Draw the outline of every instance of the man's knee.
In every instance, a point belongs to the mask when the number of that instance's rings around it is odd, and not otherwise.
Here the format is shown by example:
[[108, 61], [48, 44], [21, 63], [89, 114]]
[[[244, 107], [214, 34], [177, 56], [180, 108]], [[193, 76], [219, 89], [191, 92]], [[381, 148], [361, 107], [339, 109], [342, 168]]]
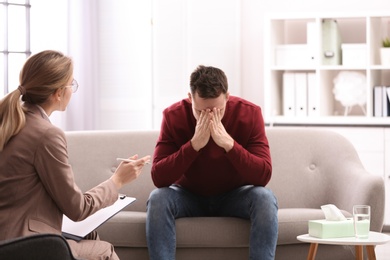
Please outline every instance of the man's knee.
[[277, 210], [278, 208], [278, 204], [277, 199], [273, 192], [269, 189], [264, 187], [258, 186], [259, 187], [254, 187], [252, 190], [252, 198], [255, 204], [257, 205], [261, 205], [261, 207], [266, 207], [273, 208]]
[[162, 188], [158, 188], [153, 190], [151, 193], [147, 202], [147, 208], [149, 211], [151, 207], [155, 210], [160, 210], [170, 204], [174, 196], [173, 195], [174, 190], [173, 190], [168, 187], [164, 187]]

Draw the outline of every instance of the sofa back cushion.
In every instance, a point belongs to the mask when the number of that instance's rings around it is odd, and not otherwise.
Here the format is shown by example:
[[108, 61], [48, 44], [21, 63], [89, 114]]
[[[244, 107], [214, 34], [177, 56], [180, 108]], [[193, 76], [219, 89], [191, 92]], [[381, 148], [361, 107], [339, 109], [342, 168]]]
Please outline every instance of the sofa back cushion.
[[[305, 128], [278, 127], [276, 128], [266, 128], [271, 152], [273, 168], [272, 178], [268, 186], [275, 194], [278, 199], [279, 208], [318, 208], [322, 205], [334, 202], [341, 192], [348, 188], [346, 183], [350, 183], [350, 177], [347, 173], [340, 175], [340, 166], [349, 162], [361, 164], [357, 154], [350, 142], [340, 135], [330, 131]], [[69, 159], [75, 175], [76, 182], [82, 190], [86, 191], [110, 177], [119, 163], [115, 161], [117, 157], [128, 157], [135, 154], [141, 156], [153, 154], [159, 132], [155, 131], [91, 131], [67, 132]], [[155, 187], [151, 179], [151, 165], [146, 165], [141, 175], [133, 182], [123, 188], [120, 192], [138, 199], [126, 209], [136, 211], [146, 212], [146, 202], [150, 193]]]
[[361, 163], [356, 151], [350, 142], [339, 134], [331, 131], [322, 129], [281, 127], [267, 129], [267, 136], [269, 141], [273, 168], [271, 182], [267, 185], [275, 194], [278, 199], [279, 208], [320, 208], [321, 205], [333, 203], [340, 197], [340, 193], [353, 188], [350, 184], [352, 180], [350, 175], [348, 165]]
[[[68, 145], [69, 160], [74, 172], [76, 184], [84, 191], [86, 191], [102, 182], [111, 176], [119, 164], [116, 160], [117, 157], [127, 158], [137, 153], [140, 157], [153, 154], [159, 132], [157, 131], [71, 131], [66, 133]], [[122, 188], [120, 192], [129, 196], [137, 199], [134, 203], [130, 204], [127, 209], [135, 211], [146, 211], [146, 202], [150, 193], [155, 187], [152, 182], [150, 173], [151, 165], [145, 165], [142, 173], [136, 180]]]

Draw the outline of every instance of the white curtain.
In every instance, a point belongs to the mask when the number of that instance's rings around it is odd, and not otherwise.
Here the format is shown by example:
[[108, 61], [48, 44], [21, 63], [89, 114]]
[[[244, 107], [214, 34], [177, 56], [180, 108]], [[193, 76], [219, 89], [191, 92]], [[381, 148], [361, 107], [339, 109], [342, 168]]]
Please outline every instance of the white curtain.
[[96, 65], [98, 61], [97, 37], [97, 9], [98, 1], [90, 0], [58, 0], [54, 1], [50, 0], [31, 0], [31, 46], [32, 54], [45, 50], [51, 49], [60, 51], [67, 55], [71, 56], [74, 61], [74, 77], [78, 82], [80, 86], [78, 90], [73, 96], [69, 104], [66, 112], [54, 112], [50, 118], [51, 122], [64, 130], [81, 130], [94, 129], [96, 124], [95, 111], [97, 107], [99, 89], [96, 84], [98, 71]]
[[152, 61], [151, 38], [151, 0], [135, 0], [131, 1], [123, 0], [69, 0], [69, 7], [68, 52], [73, 58], [75, 64], [74, 77], [80, 85], [79, 89], [73, 96], [66, 113], [65, 130], [133, 129], [150, 129], [152, 125], [152, 84], [151, 65]]
[[96, 112], [99, 100], [98, 73], [98, 61], [99, 54], [97, 37], [98, 27], [97, 6], [99, 1], [89, 0], [69, 0], [68, 23], [69, 23], [68, 36], [68, 54], [73, 58], [74, 64], [74, 77], [79, 84], [79, 88], [77, 92], [73, 94], [72, 98], [65, 114], [65, 130], [91, 130], [96, 128]]

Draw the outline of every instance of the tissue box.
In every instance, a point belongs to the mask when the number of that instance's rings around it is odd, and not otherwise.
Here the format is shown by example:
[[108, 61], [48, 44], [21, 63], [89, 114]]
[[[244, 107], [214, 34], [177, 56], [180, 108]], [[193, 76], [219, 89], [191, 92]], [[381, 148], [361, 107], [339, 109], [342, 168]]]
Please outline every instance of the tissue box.
[[354, 235], [354, 229], [353, 220], [352, 218], [340, 221], [329, 221], [324, 219], [322, 220], [309, 220], [308, 227], [309, 225], [309, 235], [314, 237], [321, 238], [332, 238], [349, 237], [353, 237]]

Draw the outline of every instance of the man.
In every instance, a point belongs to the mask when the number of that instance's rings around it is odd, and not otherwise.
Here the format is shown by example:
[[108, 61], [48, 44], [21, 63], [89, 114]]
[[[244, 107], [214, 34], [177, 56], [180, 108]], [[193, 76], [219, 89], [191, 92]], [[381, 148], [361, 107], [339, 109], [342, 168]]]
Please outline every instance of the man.
[[188, 94], [188, 98], [174, 104], [164, 110], [160, 134], [156, 146], [151, 174], [157, 189], [152, 192], [148, 200], [146, 228], [150, 259], [166, 260], [175, 259], [176, 234], [175, 229], [175, 219], [185, 217], [214, 216], [226, 216], [250, 219], [251, 223], [250, 240], [250, 259], [262, 260], [274, 259], [278, 232], [277, 209], [277, 200], [271, 191], [265, 187], [271, 177], [272, 170], [270, 153], [261, 112], [259, 107], [243, 99], [229, 95], [227, 78], [223, 71], [213, 67], [200, 66], [191, 74], [190, 83], [191, 93]]

